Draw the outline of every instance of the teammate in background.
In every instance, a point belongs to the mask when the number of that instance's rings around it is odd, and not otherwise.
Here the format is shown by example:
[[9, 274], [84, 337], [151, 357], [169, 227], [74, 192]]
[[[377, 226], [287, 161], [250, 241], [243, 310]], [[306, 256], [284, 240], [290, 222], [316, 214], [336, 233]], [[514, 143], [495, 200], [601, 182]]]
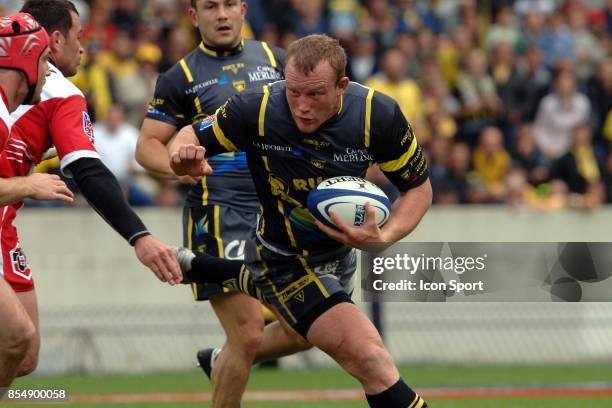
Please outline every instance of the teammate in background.
[[[189, 15], [201, 34], [202, 40], [199, 46], [158, 78], [154, 97], [142, 126], [136, 156], [138, 162], [152, 173], [163, 177], [176, 178], [169, 165], [166, 145], [180, 128], [213, 114], [229, 97], [248, 89], [256, 89], [282, 78], [285, 52], [262, 42], [241, 39], [240, 35], [248, 5], [240, 0], [192, 0]], [[245, 239], [256, 221], [259, 205], [244, 153], [225, 153], [210, 159], [216, 173], [208, 177], [183, 177], [180, 181], [192, 183], [184, 210], [183, 221], [184, 245], [196, 251], [201, 251], [221, 258], [242, 259]], [[193, 285], [194, 298], [199, 301], [209, 299], [226, 333], [226, 341], [219, 355], [209, 349], [198, 351], [198, 361], [210, 378], [212, 361], [213, 407], [233, 407], [239, 404], [255, 354], [262, 341], [261, 332], [263, 325], [260, 302], [237, 291], [230, 292], [221, 285]], [[301, 339], [288, 338], [277, 323], [268, 326], [263, 341], [269, 356], [287, 348], [295, 349], [295, 342]]]
[[[49, 54], [49, 39], [45, 30], [28, 14], [20, 13], [0, 18], [0, 79], [0, 151], [10, 140], [10, 112], [14, 111], [21, 103], [36, 103], [40, 101], [40, 93], [49, 72], [48, 62]], [[0, 269], [0, 387], [9, 387], [16, 375], [19, 365], [23, 360], [30, 345], [35, 340], [35, 327], [12, 287], [6, 282], [12, 277], [6, 275], [6, 269]], [[26, 177], [0, 178], [0, 189], [1, 221], [2, 225], [8, 209], [7, 205], [21, 201], [27, 197], [46, 200], [56, 200], [72, 203], [72, 193], [57, 176], [39, 174]], [[17, 251], [10, 254], [17, 256], [7, 261], [21, 261], [20, 255]], [[8, 168], [8, 163], [2, 160], [0, 169]], [[0, 389], [0, 398], [4, 394]], [[4, 248], [4, 239], [1, 244]]]
[[[49, 32], [50, 64], [50, 74], [42, 90], [41, 102], [35, 105], [22, 105], [10, 116], [13, 123], [11, 141], [2, 153], [8, 162], [14, 175], [27, 175], [34, 164], [39, 163], [43, 152], [53, 145], [57, 149], [63, 173], [73, 177], [81, 192], [91, 205], [134, 249], [137, 257], [144, 265], [150, 268], [161, 281], [176, 284], [182, 280], [182, 275], [171, 248], [152, 236], [139, 218], [128, 205], [117, 181], [100, 160], [93, 143], [94, 137], [83, 94], [63, 76], [74, 75], [83, 51], [79, 40], [81, 29], [80, 20], [75, 6], [68, 0], [27, 0], [21, 10], [32, 15]], [[36, 295], [31, 271], [20, 248], [16, 229], [11, 223], [22, 203], [5, 208], [2, 229], [2, 251], [6, 276], [28, 314], [35, 328], [35, 340], [30, 343], [26, 357], [19, 366], [17, 375], [25, 375], [36, 369], [40, 339]]]
[[[266, 87], [232, 97], [212, 117], [181, 130], [170, 148], [170, 165], [177, 175], [201, 176], [212, 171], [204, 159], [224, 151], [245, 150], [262, 208], [262, 216], [246, 245], [244, 268], [235, 277], [244, 291], [246, 281], [251, 280], [256, 292], [272, 306], [287, 331], [296, 332], [332, 357], [361, 383], [371, 408], [426, 408], [426, 403], [402, 379], [373, 324], [350, 300], [351, 278], [355, 271], [355, 248], [363, 249], [372, 244], [392, 244], [411, 232], [418, 224], [430, 205], [432, 196], [427, 163], [412, 131], [396, 102], [357, 83], [350, 83], [345, 75], [346, 55], [337, 40], [321, 35], [312, 35], [293, 42], [287, 52], [286, 79]], [[318, 180], [336, 176], [363, 176], [373, 160], [402, 193], [384, 227], [379, 229], [374, 219], [374, 208], [366, 205], [366, 223], [360, 227], [348, 226], [336, 214], [331, 214], [340, 231], [325, 226], [315, 220], [306, 209], [306, 197]], [[200, 258], [192, 253], [178, 252], [186, 276], [196, 278], [192, 272], [199, 272], [205, 277], [217, 275], [222, 271], [200, 268]], [[346, 158], [348, 151], [358, 153]]]

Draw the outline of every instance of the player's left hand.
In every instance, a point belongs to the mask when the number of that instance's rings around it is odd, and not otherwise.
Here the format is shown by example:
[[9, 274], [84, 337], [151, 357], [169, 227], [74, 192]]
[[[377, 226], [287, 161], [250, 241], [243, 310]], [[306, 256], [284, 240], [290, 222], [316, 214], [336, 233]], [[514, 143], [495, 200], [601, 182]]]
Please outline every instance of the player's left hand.
[[360, 226], [352, 226], [348, 224], [335, 212], [330, 212], [330, 217], [339, 230], [330, 227], [317, 220], [316, 221], [317, 227], [335, 240], [354, 248], [369, 251], [379, 251], [381, 246], [385, 243], [382, 232], [375, 220], [375, 209], [367, 202], [365, 206], [366, 216], [365, 222]]
[[175, 255], [172, 248], [151, 235], [147, 235], [138, 239], [134, 245], [137, 258], [155, 274], [160, 281], [169, 283], [171, 285], [175, 285], [179, 283], [183, 280], [183, 276]]

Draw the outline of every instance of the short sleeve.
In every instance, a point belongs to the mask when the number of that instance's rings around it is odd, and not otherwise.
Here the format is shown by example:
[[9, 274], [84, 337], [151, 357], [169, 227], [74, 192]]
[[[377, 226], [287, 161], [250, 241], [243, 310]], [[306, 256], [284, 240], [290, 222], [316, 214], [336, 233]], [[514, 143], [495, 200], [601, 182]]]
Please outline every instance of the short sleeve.
[[229, 99], [219, 108], [214, 115], [192, 125], [200, 144], [206, 148], [206, 156], [212, 156], [226, 152], [244, 151], [247, 147], [254, 116], [261, 101], [260, 93], [256, 93], [247, 92], [233, 96]]
[[53, 145], [56, 147], [61, 163], [62, 170], [64, 170], [68, 165], [81, 158], [100, 158], [94, 146], [94, 129], [89, 115], [84, 97], [80, 95], [74, 95], [67, 98], [58, 98], [53, 101], [53, 112], [49, 117], [49, 128]]
[[373, 101], [372, 114], [372, 126], [375, 130], [373, 134], [371, 149], [375, 160], [387, 177], [400, 191], [404, 192], [420, 185], [427, 180], [429, 173], [428, 165], [421, 147], [418, 143], [413, 131], [397, 104], [390, 98], [377, 93]]
[[179, 128], [185, 121], [185, 116], [183, 98], [182, 94], [177, 86], [177, 79], [171, 80], [170, 75], [172, 70], [160, 75], [157, 80], [153, 98], [149, 104], [146, 115], [146, 117], [152, 119], [164, 122]]

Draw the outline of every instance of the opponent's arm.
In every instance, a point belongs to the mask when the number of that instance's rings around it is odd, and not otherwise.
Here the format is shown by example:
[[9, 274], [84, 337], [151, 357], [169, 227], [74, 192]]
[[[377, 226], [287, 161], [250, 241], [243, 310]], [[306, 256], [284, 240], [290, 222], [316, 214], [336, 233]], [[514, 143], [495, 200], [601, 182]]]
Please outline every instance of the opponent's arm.
[[68, 203], [73, 203], [73, 194], [59, 176], [49, 174], [35, 173], [25, 177], [0, 178], [0, 206], [4, 206], [19, 202], [26, 198], [30, 198], [40, 200], [56, 200]]
[[182, 273], [171, 248], [152, 236], [138, 216], [128, 204], [118, 182], [114, 176], [98, 158], [81, 158], [69, 164], [67, 168], [72, 175], [81, 192], [95, 211], [115, 230], [134, 247], [137, 258], [146, 266], [163, 282], [167, 282], [172, 285], [182, 282]]

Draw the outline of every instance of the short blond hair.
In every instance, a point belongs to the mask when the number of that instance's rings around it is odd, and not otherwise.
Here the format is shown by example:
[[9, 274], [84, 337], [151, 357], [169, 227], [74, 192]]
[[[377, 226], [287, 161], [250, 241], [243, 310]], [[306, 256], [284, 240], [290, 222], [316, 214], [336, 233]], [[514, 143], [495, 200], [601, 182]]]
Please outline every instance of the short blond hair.
[[295, 41], [290, 44], [287, 50], [286, 61], [287, 66], [291, 62], [299, 71], [305, 74], [309, 74], [322, 61], [328, 61], [336, 75], [337, 82], [345, 75], [347, 60], [346, 52], [337, 40], [326, 35], [318, 34], [314, 34], [302, 38]]

